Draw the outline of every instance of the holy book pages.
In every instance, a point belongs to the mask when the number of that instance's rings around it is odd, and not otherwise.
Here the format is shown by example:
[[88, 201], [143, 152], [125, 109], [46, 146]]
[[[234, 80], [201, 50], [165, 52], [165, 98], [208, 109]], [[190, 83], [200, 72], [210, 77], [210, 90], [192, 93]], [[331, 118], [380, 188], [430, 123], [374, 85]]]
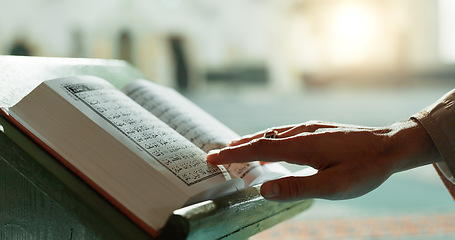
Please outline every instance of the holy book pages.
[[[206, 153], [134, 101], [102, 79], [90, 76], [79, 76], [46, 81], [40, 85], [13, 107], [1, 111], [5, 116], [44, 147], [65, 165], [87, 182], [140, 226], [155, 237], [172, 212], [189, 202], [213, 197], [243, 187], [243, 182], [239, 179], [232, 179], [222, 168], [209, 164], [205, 161]], [[193, 199], [196, 194], [201, 199]]]
[[[146, 80], [136, 80], [127, 85], [123, 90], [124, 93], [154, 115], [164, 122], [201, 149], [206, 152], [215, 149], [226, 147], [232, 140], [241, 138], [240, 136], [203, 110], [177, 92], [173, 89], [156, 84]], [[257, 161], [246, 163], [235, 163], [224, 166], [232, 176], [241, 178], [244, 182], [245, 187], [249, 186], [253, 183], [257, 183], [258, 176], [264, 177], [267, 173], [263, 170], [269, 169], [262, 167]], [[287, 170], [275, 165], [274, 171], [278, 170], [275, 175], [269, 177], [269, 179], [287, 174]]]

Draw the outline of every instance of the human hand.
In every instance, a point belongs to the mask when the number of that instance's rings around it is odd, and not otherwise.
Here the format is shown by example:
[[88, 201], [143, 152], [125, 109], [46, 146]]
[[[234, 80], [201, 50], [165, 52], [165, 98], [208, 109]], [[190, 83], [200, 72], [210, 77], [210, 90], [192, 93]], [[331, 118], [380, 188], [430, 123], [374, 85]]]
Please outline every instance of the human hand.
[[441, 160], [437, 151], [427, 133], [419, 123], [409, 120], [410, 121], [395, 124], [385, 127], [365, 127], [313, 121], [297, 125], [274, 128], [278, 133], [277, 139], [263, 138], [263, 131], [232, 142], [230, 146], [220, 150], [211, 152], [207, 157], [207, 161], [213, 164], [224, 164], [236, 162], [263, 161], [267, 162], [278, 161], [311, 166], [319, 171], [315, 175], [304, 177], [287, 177], [267, 182], [261, 186], [261, 193], [266, 199], [281, 201], [290, 201], [309, 198], [340, 199], [354, 198], [363, 195], [376, 188], [394, 173]]

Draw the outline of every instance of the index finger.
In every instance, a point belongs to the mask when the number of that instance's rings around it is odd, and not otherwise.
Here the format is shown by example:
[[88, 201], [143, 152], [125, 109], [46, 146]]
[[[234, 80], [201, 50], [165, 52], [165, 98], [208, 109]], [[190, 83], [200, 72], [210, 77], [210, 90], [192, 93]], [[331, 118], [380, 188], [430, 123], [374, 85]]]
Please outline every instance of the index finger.
[[300, 158], [299, 154], [295, 152], [294, 145], [299, 143], [288, 138], [284, 139], [279, 139], [259, 138], [240, 145], [227, 147], [219, 150], [209, 152], [207, 156], [207, 161], [216, 165], [234, 163], [257, 161], [270, 162], [280, 161], [295, 162], [296, 158]]

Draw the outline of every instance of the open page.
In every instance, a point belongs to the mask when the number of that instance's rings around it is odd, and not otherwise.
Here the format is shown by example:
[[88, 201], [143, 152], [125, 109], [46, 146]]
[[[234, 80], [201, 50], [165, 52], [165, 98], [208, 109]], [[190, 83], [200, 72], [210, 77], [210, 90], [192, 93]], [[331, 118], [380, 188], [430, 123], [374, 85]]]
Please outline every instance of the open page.
[[[132, 212], [135, 217], [153, 227], [162, 227], [165, 221], [172, 211], [180, 207], [193, 195], [212, 189], [214, 185], [222, 186], [227, 176], [217, 167], [205, 162], [206, 154], [197, 147], [129, 98], [102, 79], [88, 76], [75, 77], [46, 81], [44, 86], [40, 86], [22, 101], [10, 109], [11, 116], [18, 121], [49, 147], [60, 155], [72, 169], [79, 173], [99, 190], [128, 212]], [[218, 189], [213, 191], [223, 191]]]
[[[240, 137], [237, 134], [203, 110], [184, 97], [173, 89], [156, 84], [146, 80], [136, 80], [126, 86], [123, 90], [127, 95], [142, 106], [193, 143], [206, 152], [224, 147], [231, 141]], [[248, 163], [237, 163], [224, 166], [228, 171], [235, 176], [242, 178], [247, 186], [251, 183], [260, 175], [264, 173], [263, 169], [258, 162], [252, 162]]]
[[146, 80], [137, 80], [126, 86], [123, 91], [131, 98], [175, 130], [206, 152], [214, 149], [218, 149], [227, 146], [233, 139], [240, 138], [237, 134], [203, 110], [188, 100], [173, 89], [156, 84]]

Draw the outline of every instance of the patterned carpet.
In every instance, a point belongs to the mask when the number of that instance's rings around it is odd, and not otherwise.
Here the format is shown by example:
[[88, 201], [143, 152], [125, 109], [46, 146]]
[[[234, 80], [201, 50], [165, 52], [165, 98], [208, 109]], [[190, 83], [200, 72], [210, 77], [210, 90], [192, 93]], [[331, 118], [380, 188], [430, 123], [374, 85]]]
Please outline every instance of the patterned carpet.
[[421, 215], [411, 215], [395, 217], [388, 216], [380, 217], [343, 219], [345, 218], [318, 220], [289, 220], [250, 238], [252, 240], [257, 240], [278, 239], [282, 240], [301, 239], [322, 240], [335, 239], [339, 240], [358, 239], [378, 240], [387, 239], [426, 239], [430, 240], [437, 239], [455, 239], [455, 213], [447, 214]]

